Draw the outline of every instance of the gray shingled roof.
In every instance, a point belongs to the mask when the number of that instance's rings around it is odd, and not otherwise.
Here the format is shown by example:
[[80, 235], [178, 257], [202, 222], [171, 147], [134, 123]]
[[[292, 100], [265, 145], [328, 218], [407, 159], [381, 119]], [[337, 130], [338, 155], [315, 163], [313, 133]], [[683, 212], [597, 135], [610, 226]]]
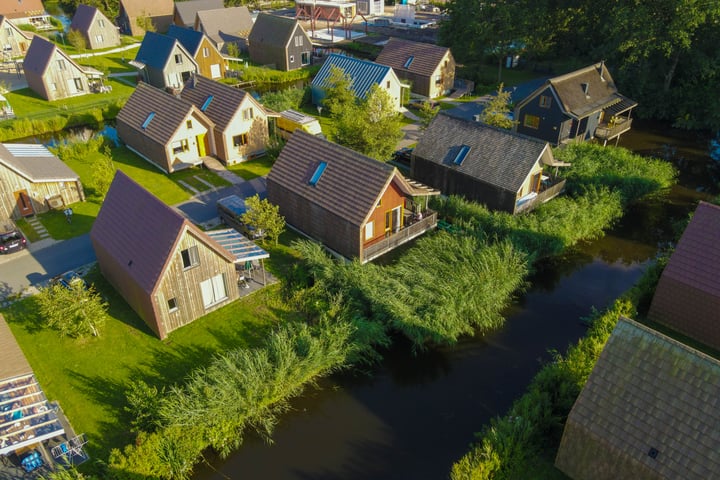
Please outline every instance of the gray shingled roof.
[[91, 231], [92, 243], [101, 245], [133, 279], [145, 292], [152, 292], [159, 281], [177, 241], [185, 228], [192, 230], [197, 237], [231, 262], [234, 262], [234, 257], [173, 209], [164, 203], [118, 169]]
[[[568, 426], [572, 425], [583, 432], [584, 436], [613, 450], [616, 456], [626, 458], [657, 474], [657, 478], [693, 480], [717, 479], [720, 468], [720, 362], [667, 336], [631, 320], [621, 318], [604, 348], [584, 388], [576, 401], [568, 418]], [[586, 458], [578, 458], [582, 449], [575, 436], [572, 457], [562, 459], [580, 469], [593, 469], [594, 450], [585, 452]], [[606, 478], [628, 478], [616, 466], [604, 464]], [[651, 447], [657, 450], [656, 459], [648, 455]], [[563, 458], [563, 452], [559, 452], [558, 459]]]
[[[125, 123], [135, 130], [141, 132], [151, 140], [161, 145], [166, 145], [190, 112], [196, 110], [196, 114], [201, 115], [203, 114], [188, 101], [177, 97], [164, 91], [141, 82], [118, 114], [117, 120]], [[143, 123], [147, 120], [151, 113], [155, 114], [146, 127], [142, 128]]]
[[[555, 90], [565, 110], [580, 117], [609, 105], [623, 101], [627, 101], [633, 105], [637, 103], [619, 94], [617, 87], [604, 63], [598, 63], [561, 76], [552, 78], [548, 80]], [[584, 84], [588, 84], [588, 94], [585, 95]]]
[[181, 98], [193, 104], [200, 109], [207, 100], [209, 96], [214, 96], [204, 112], [206, 116], [212, 120], [219, 131], [224, 131], [238, 110], [242, 102], [248, 94], [244, 90], [238, 89], [197, 75], [187, 82], [181, 93]]
[[[517, 192], [520, 188], [534, 165], [548, 146], [547, 142], [481, 123], [452, 117], [442, 114], [438, 114], [423, 134], [414, 150], [413, 155], [457, 171], [512, 192]], [[461, 165], [455, 165], [453, 161], [462, 145], [470, 146], [470, 150]]]
[[200, 11], [196, 14], [207, 36], [217, 43], [225, 42], [234, 38], [247, 38], [253, 26], [252, 18], [248, 9], [246, 6], [240, 6], [220, 9]]
[[299, 23], [295, 18], [284, 17], [263, 13], [259, 13], [249, 36], [249, 41], [254, 44], [283, 47], [287, 45], [296, 27]]
[[[268, 176], [268, 181], [273, 181], [294, 193], [307, 199], [322, 208], [358, 226], [362, 225], [368, 213], [375, 205], [379, 196], [394, 175], [400, 175], [394, 167], [318, 137], [304, 132], [298, 129], [293, 133], [274, 164]], [[320, 162], [327, 162], [327, 167], [315, 186], [309, 185], [309, 181]]]
[[80, 177], [63, 162], [42, 145], [38, 144], [17, 144], [8, 143], [0, 145], [0, 163], [32, 182], [44, 182], [77, 181]]
[[69, 30], [77, 30], [81, 32], [87, 32], [91, 26], [95, 16], [99, 11], [96, 7], [80, 4], [77, 8], [72, 20]]
[[[392, 67], [396, 71], [405, 71], [424, 76], [432, 76], [450, 49], [432, 44], [416, 42], [395, 38], [390, 38], [388, 42], [375, 60], [376, 63]], [[414, 57], [408, 68], [404, 67], [410, 56]]]
[[184, 25], [194, 25], [196, 15], [198, 11], [217, 9], [225, 8], [223, 0], [189, 0], [187, 1], [183, 1], [175, 2], [175, 11]]

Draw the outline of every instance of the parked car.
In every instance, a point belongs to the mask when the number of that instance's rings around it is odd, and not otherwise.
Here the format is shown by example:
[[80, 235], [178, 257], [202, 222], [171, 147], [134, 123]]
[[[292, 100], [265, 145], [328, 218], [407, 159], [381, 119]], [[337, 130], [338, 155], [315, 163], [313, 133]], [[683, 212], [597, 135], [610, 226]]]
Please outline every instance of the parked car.
[[79, 274], [73, 270], [69, 271], [55, 277], [50, 280], [50, 284], [57, 284], [61, 285], [66, 288], [71, 289], [75, 283], [81, 283], [86, 290], [89, 287], [86, 281]]
[[236, 195], [230, 195], [230, 196], [219, 199], [216, 204], [219, 216], [222, 222], [238, 231], [251, 240], [262, 239], [265, 235], [264, 229], [259, 230], [250, 225], [245, 224], [242, 219], [243, 214], [247, 212], [247, 207], [244, 200]]
[[19, 230], [12, 224], [6, 224], [4, 225], [0, 225], [0, 254], [6, 254], [26, 248], [27, 242], [25, 238]]

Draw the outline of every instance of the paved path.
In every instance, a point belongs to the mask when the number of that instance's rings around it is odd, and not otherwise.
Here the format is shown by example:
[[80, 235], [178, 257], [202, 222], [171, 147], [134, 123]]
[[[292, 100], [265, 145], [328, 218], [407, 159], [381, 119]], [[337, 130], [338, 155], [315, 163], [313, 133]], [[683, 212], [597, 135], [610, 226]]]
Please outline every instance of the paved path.
[[207, 156], [208, 157], [203, 157], [203, 165], [210, 170], [222, 178], [228, 181], [233, 184], [242, 184], [245, 180], [231, 171], [227, 170], [223, 164], [216, 158]]
[[96, 56], [100, 56], [124, 51], [139, 47], [142, 44], [138, 42], [138, 43], [131, 44], [109, 50], [107, 50], [100, 52], [90, 52], [86, 53], [69, 55], [72, 59], [79, 58], [86, 58]]

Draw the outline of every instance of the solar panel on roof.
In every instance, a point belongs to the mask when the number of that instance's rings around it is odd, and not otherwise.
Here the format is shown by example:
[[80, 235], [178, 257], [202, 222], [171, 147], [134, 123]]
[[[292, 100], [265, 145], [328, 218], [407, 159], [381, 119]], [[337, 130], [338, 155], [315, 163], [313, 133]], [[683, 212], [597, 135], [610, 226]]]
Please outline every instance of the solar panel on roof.
[[141, 129], [146, 129], [155, 115], [155, 112], [150, 112], [148, 116], [141, 126], [143, 128]]
[[466, 145], [462, 145], [454, 159], [453, 163], [456, 165], [461, 165], [464, 160], [466, 157], [470, 149], [470, 147]]
[[314, 173], [309, 182], [310, 186], [315, 186], [318, 182], [320, 178], [325, 170], [327, 166], [327, 162], [325, 162], [321, 161], [317, 167]]
[[214, 97], [213, 95], [209, 95], [208, 97], [203, 104], [200, 109], [201, 111], [205, 112], [208, 107], [212, 101]]

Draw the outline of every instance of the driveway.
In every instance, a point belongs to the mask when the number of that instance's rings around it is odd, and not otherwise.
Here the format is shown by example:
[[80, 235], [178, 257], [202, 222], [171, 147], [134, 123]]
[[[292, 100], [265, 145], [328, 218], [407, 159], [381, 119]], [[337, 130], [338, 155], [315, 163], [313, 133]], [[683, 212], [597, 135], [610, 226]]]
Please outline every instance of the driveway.
[[173, 206], [192, 222], [203, 226], [207, 228], [219, 224], [219, 219], [216, 207], [216, 201], [221, 198], [231, 195], [236, 195], [242, 198], [246, 198], [258, 194], [262, 199], [266, 198], [266, 182], [264, 177], [259, 177], [252, 180], [215, 190], [213, 190], [196, 195], [187, 201]]
[[0, 256], [0, 299], [25, 291], [28, 287], [42, 285], [55, 276], [69, 270], [78, 270], [82, 267], [96, 261], [95, 254], [90, 242], [89, 233], [72, 239], [59, 242], [38, 242], [31, 244], [27, 250], [6, 255]]

